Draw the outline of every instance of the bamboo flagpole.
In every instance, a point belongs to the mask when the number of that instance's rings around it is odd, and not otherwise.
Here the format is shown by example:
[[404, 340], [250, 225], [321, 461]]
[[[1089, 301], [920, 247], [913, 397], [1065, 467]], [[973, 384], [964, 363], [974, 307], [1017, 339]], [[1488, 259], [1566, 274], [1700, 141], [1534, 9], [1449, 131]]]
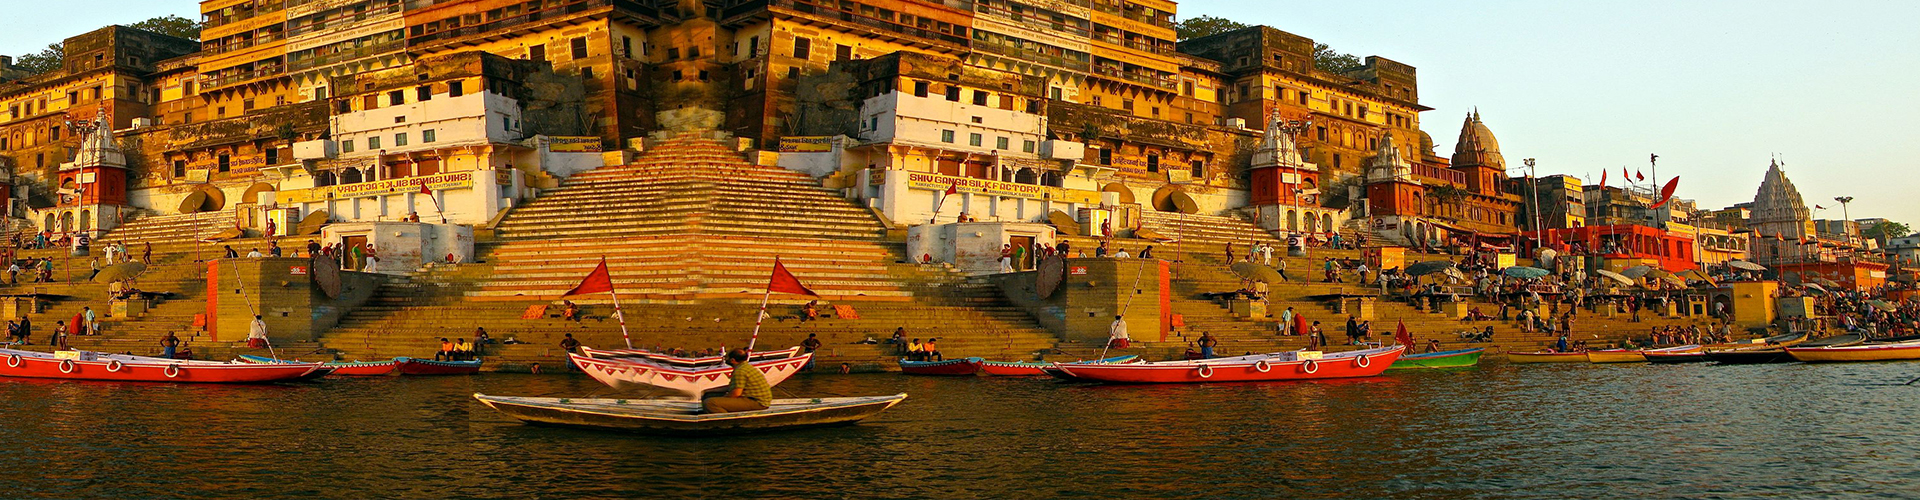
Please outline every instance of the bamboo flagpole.
[[614, 306], [614, 316], [618, 321], [621, 328], [623, 339], [628, 349], [633, 349], [630, 337], [619, 302], [610, 277], [610, 271], [604, 255], [598, 266], [586, 276], [580, 284], [562, 295], [567, 296], [603, 292], [608, 293]]
[[[445, 216], [444, 211], [433, 192], [424, 181], [420, 185], [421, 189], [420, 194], [426, 195], [432, 203], [440, 219], [442, 224], [446, 224], [447, 220]], [[618, 311], [617, 303], [616, 305], [616, 311]]]
[[936, 209], [929, 223], [932, 224], [937, 224], [937, 221], [939, 214], [944, 208], [944, 200], [951, 195], [957, 193], [957, 180], [945, 190], [938, 199], [936, 205]]
[[818, 294], [805, 287], [793, 274], [786, 269], [777, 255], [771, 277], [763, 298], [749, 344], [746, 349], [750, 354], [756, 345], [758, 334], [767, 315], [766, 311], [771, 293], [776, 292], [805, 295], [818, 297]]

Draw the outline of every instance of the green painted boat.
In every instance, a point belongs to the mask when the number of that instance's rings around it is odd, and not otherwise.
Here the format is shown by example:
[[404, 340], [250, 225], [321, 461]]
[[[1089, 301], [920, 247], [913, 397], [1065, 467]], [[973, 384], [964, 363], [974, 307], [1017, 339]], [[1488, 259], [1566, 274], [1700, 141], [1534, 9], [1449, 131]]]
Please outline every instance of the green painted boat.
[[1390, 365], [1389, 370], [1404, 369], [1425, 369], [1448, 368], [1475, 366], [1485, 348], [1464, 349], [1434, 352], [1403, 356]]

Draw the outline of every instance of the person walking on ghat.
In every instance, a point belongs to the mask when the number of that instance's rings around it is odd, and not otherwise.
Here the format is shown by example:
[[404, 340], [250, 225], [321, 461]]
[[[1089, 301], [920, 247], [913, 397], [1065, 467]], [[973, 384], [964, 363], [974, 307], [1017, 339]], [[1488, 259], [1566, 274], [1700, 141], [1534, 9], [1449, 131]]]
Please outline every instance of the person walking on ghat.
[[763, 410], [768, 408], [773, 399], [770, 385], [762, 372], [748, 363], [748, 352], [744, 349], [737, 348], [727, 353], [727, 360], [732, 367], [730, 389], [724, 396], [711, 397], [703, 400], [704, 413], [725, 413]]

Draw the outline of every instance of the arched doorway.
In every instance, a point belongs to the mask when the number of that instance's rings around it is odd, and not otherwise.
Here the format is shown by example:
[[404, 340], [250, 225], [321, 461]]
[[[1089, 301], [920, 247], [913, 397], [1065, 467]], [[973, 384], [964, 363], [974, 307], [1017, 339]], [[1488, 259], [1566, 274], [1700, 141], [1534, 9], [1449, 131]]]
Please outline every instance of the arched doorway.
[[43, 230], [50, 231], [58, 230], [55, 224], [56, 219], [54, 213], [47, 213], [44, 218], [44, 223], [42, 226]]
[[1331, 232], [1335, 231], [1334, 224], [1332, 220], [1331, 214], [1322, 214], [1321, 219], [1322, 217], [1321, 226], [1323, 231]]
[[1310, 233], [1319, 231], [1318, 218], [1312, 212], [1305, 212], [1303, 224], [1305, 231]]
[[1295, 210], [1288, 210], [1286, 217], [1286, 226], [1289, 231], [1298, 231], [1300, 224], [1299, 213]]
[[72, 232], [74, 227], [74, 213], [70, 211], [67, 211], [62, 213], [58, 232], [65, 233]]

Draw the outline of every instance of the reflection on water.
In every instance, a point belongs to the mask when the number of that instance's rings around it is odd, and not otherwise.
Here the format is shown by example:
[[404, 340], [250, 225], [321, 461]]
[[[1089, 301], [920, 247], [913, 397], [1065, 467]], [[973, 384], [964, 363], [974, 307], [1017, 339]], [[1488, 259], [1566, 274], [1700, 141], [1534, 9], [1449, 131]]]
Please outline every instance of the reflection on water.
[[861, 426], [717, 439], [673, 439], [520, 425], [470, 400], [470, 393], [584, 396], [607, 391], [586, 378], [512, 375], [331, 380], [320, 384], [264, 386], [192, 386], [0, 380], [0, 483], [6, 496], [225, 497], [284, 496], [355, 497], [724, 497], [729, 496], [1074, 498], [1159, 497], [1644, 497], [1913, 495], [1920, 491], [1920, 432], [1908, 422], [1920, 403], [1920, 386], [1901, 386], [1920, 371], [1920, 363], [1832, 365], [1500, 366], [1324, 382], [1187, 386], [1089, 386], [1034, 379], [953, 379], [876, 375], [800, 377], [776, 392], [810, 396], [910, 393], [908, 401]]

